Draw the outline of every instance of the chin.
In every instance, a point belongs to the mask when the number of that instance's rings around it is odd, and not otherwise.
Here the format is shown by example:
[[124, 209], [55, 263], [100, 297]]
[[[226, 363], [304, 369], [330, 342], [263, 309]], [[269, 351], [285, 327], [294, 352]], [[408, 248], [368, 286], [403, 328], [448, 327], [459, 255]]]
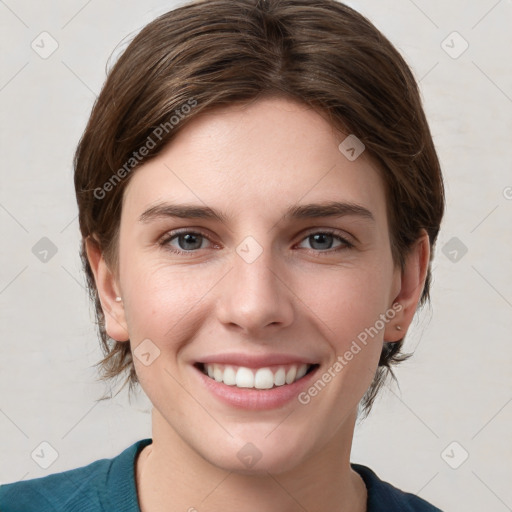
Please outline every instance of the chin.
[[[310, 439], [306, 446], [304, 440], [308, 437], [305, 435], [287, 436], [286, 440], [281, 436], [268, 435], [270, 429], [266, 428], [264, 436], [259, 432], [245, 432], [244, 436], [226, 439], [224, 443], [211, 442], [206, 446], [202, 446], [199, 455], [213, 465], [223, 470], [245, 475], [264, 476], [270, 473], [275, 475], [293, 470], [308, 458], [308, 452], [314, 449]], [[225, 448], [220, 448], [223, 443]]]

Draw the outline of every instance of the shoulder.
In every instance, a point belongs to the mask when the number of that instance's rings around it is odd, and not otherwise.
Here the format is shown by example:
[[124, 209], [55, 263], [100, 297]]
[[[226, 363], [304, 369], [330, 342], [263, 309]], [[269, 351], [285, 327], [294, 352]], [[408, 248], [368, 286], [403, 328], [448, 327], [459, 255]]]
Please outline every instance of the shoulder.
[[389, 511], [414, 512], [443, 512], [439, 509], [416, 495], [402, 491], [387, 482], [383, 481], [368, 467], [363, 465], [351, 463], [352, 469], [361, 475], [366, 485], [368, 493], [367, 512], [385, 512]]
[[72, 510], [79, 510], [83, 512], [91, 512], [113, 510], [122, 503], [121, 509], [131, 512], [139, 512], [134, 475], [134, 463], [137, 453], [145, 446], [150, 443], [150, 438], [135, 443], [114, 458], [98, 460], [85, 466], [39, 478], [7, 484], [0, 486], [0, 511], [5, 512], [58, 512]]

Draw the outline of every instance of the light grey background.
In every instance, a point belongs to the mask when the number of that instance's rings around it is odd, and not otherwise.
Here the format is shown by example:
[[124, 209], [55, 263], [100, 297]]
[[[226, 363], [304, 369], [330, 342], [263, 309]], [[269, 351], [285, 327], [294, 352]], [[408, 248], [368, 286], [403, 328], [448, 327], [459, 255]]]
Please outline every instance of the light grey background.
[[[407, 0], [362, 0], [349, 3], [375, 23], [403, 53], [420, 83], [424, 104], [444, 171], [447, 194], [447, 210], [436, 252], [431, 306], [418, 315], [405, 347], [416, 355], [397, 370], [400, 388], [393, 384], [385, 389], [369, 418], [357, 427], [351, 461], [369, 465], [380, 477], [449, 511], [512, 511], [512, 443], [510, 434], [512, 414], [512, 148], [512, 0], [445, 1]], [[8, 0], [0, 3], [1, 63], [0, 67], [1, 153], [0, 223], [1, 227], [0, 303], [1, 327], [0, 376], [0, 482], [4, 483], [62, 471], [115, 455], [138, 439], [151, 436], [148, 400], [142, 394], [130, 405], [126, 390], [112, 401], [95, 402], [105, 391], [93, 366], [101, 357], [78, 255], [79, 239], [72, 179], [72, 155], [105, 76], [105, 66], [110, 54], [119, 55], [121, 41], [160, 14], [176, 6], [177, 2], [93, 0], [46, 1]], [[58, 249], [55, 255], [40, 253], [36, 244], [46, 236]], [[39, 56], [54, 44], [45, 31], [59, 44], [55, 52], [46, 58]], [[52, 462], [52, 449], [40, 443], [47, 441], [59, 456], [46, 470], [39, 466]]]

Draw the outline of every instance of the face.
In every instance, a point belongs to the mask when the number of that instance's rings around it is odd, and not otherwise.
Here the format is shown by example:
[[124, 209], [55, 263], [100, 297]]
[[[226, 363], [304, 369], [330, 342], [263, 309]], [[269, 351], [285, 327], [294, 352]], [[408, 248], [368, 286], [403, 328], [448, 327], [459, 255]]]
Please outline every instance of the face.
[[[384, 184], [377, 168], [365, 152], [351, 162], [338, 147], [347, 135], [335, 131], [327, 121], [307, 106], [280, 98], [268, 98], [244, 107], [234, 106], [194, 118], [159, 156], [138, 168], [125, 191], [119, 237], [119, 264], [113, 286], [123, 301], [114, 305], [117, 321], [108, 323], [109, 335], [121, 341], [123, 331], [128, 332], [139, 382], [153, 404], [158, 434], [214, 465], [234, 471], [286, 471], [347, 440], [359, 402], [373, 379], [384, 339], [394, 341], [392, 332], [400, 312], [392, 307], [401, 289], [403, 276], [392, 261]], [[260, 459], [253, 469], [247, 456]]]

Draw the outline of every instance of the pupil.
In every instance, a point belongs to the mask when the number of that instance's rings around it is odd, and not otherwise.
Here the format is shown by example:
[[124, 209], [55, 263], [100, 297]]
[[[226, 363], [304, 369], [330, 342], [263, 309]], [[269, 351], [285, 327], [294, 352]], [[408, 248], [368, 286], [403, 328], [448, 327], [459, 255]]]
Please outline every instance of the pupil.
[[[196, 235], [190, 234], [184, 234], [186, 235], [182, 235], [182, 239], [186, 240], [185, 241], [185, 244], [189, 244], [194, 242], [194, 239], [196, 239], [196, 246], [197, 244], [197, 239]], [[180, 248], [185, 249], [191, 249], [191, 247], [182, 247]], [[197, 247], [192, 247], [193, 248], [199, 248]], [[199, 246], [201, 245], [199, 242]]]
[[[332, 240], [332, 235], [324, 233], [322, 233], [313, 235], [312, 236], [314, 240], [313, 244], [318, 242], [322, 243], [326, 243], [325, 237], [326, 238], [327, 236], [327, 239], [331, 238]], [[327, 245], [329, 245], [329, 249], [332, 244], [333, 243]], [[325, 249], [327, 247], [320, 247]]]

